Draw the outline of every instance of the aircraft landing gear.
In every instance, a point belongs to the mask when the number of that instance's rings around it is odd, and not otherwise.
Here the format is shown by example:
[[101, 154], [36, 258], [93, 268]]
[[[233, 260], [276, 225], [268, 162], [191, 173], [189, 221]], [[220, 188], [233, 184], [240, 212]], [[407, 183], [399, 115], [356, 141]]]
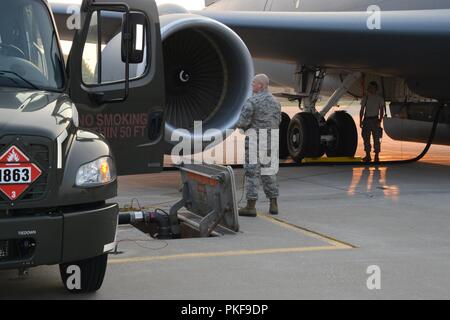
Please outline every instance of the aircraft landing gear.
[[354, 157], [357, 149], [358, 143], [358, 135], [356, 125], [354, 119], [346, 112], [339, 111], [334, 113], [328, 118], [327, 122], [327, 126], [329, 134], [333, 137], [330, 141], [326, 143], [326, 153], [328, 157]]
[[287, 129], [287, 134], [285, 134], [285, 128], [288, 117], [284, 116], [280, 131], [280, 158], [285, 155], [283, 137], [287, 138], [287, 150], [294, 161], [301, 163], [304, 158], [321, 158], [325, 153], [329, 157], [354, 157], [356, 153], [358, 144], [358, 135], [355, 122], [351, 115], [342, 111], [334, 112], [325, 122], [325, 117], [332, 107], [336, 105], [340, 99], [361, 76], [361, 73], [354, 73], [350, 74], [344, 79], [339, 87], [330, 98], [321, 112], [317, 112], [316, 105], [326, 71], [318, 69], [312, 71], [304, 68], [301, 69], [302, 81], [308, 81], [299, 86], [309, 88], [304, 92], [300, 92], [303, 95], [304, 111], [295, 115], [290, 122]]
[[289, 125], [287, 135], [287, 144], [289, 153], [294, 161], [301, 163], [304, 158], [321, 158], [325, 153], [329, 157], [354, 157], [357, 149], [358, 139], [357, 131], [355, 123], [352, 117], [346, 112], [339, 111], [334, 113], [330, 116], [325, 124], [320, 125], [315, 116], [306, 112], [299, 113], [293, 117]]
[[293, 160], [300, 163], [305, 157], [321, 157], [324, 153], [323, 147], [321, 143], [321, 139], [319, 123], [311, 113], [306, 112], [302, 112], [295, 115], [289, 124], [287, 138], [287, 143], [289, 152]]
[[288, 140], [287, 141], [288, 131], [289, 125], [291, 121], [289, 115], [283, 112], [282, 115], [282, 120], [280, 125], [279, 138], [279, 158], [283, 160], [287, 159], [289, 157]]

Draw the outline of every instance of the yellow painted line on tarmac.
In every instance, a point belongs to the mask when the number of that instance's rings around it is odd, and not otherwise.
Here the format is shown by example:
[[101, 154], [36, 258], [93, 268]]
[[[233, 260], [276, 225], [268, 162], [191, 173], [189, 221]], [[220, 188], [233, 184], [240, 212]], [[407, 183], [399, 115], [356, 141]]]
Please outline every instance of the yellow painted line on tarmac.
[[319, 240], [325, 242], [338, 249], [354, 249], [357, 247], [350, 244], [336, 239], [320, 233], [316, 232], [310, 230], [281, 220], [273, 217], [258, 213], [258, 217], [270, 222], [283, 228], [291, 230], [295, 232], [298, 232], [311, 238]]
[[263, 214], [258, 214], [258, 217], [286, 229], [300, 233], [314, 239], [319, 240], [328, 244], [323, 246], [296, 247], [278, 248], [272, 248], [249, 250], [239, 250], [216, 252], [205, 252], [187, 253], [158, 256], [149, 256], [125, 258], [121, 259], [109, 259], [109, 264], [114, 265], [163, 261], [190, 259], [195, 259], [219, 257], [256, 256], [254, 255], [286, 254], [312, 252], [347, 250], [356, 248], [355, 246], [332, 238], [327, 236], [283, 221]]
[[331, 245], [329, 246], [299, 247], [287, 248], [260, 249], [258, 250], [242, 250], [218, 252], [204, 252], [180, 254], [161, 256], [154, 256], [136, 257], [120, 259], [109, 259], [108, 264], [113, 265], [122, 264], [139, 263], [159, 261], [177, 260], [184, 259], [195, 259], [202, 258], [223, 257], [248, 256], [258, 255], [279, 254], [293, 253], [316, 252], [321, 251], [344, 250], [349, 248], [338, 247]]

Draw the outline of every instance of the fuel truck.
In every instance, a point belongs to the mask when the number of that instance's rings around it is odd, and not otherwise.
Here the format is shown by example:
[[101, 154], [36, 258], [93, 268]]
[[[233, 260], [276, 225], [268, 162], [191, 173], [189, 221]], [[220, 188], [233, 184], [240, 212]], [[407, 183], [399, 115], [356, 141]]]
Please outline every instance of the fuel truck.
[[[163, 160], [164, 86], [162, 67], [162, 53], [159, 35], [157, 8], [153, 1], [131, 0], [124, 2], [84, 1], [81, 9], [68, 24], [73, 23], [76, 33], [66, 66], [53, 13], [46, 0], [0, 1], [0, 269], [17, 269], [22, 271], [41, 265], [59, 265], [63, 283], [70, 292], [93, 292], [101, 287], [107, 267], [108, 253], [114, 249], [119, 208], [117, 204], [109, 202], [117, 195], [117, 174], [160, 172]], [[118, 53], [114, 68], [122, 70], [117, 79], [103, 79], [101, 48], [110, 30], [101, 27], [111, 16], [120, 17], [122, 49]], [[82, 122], [105, 123], [104, 130], [82, 129]], [[131, 77], [130, 69], [144, 67], [141, 76]]]

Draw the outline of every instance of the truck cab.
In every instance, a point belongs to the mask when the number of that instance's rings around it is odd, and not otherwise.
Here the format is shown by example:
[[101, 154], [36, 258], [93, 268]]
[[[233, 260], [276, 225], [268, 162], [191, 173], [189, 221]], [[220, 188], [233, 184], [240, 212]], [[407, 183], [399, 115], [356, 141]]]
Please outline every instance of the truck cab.
[[[157, 8], [154, 1], [130, 0], [121, 3], [86, 0], [76, 18], [79, 22], [74, 34], [72, 49], [66, 66], [62, 55], [58, 32], [48, 3], [44, 0], [0, 1], [0, 269], [26, 269], [42, 265], [59, 265], [63, 283], [70, 292], [92, 292], [101, 288], [107, 265], [108, 253], [114, 249], [119, 207], [110, 201], [117, 195], [117, 175], [158, 172], [163, 164], [164, 83], [163, 72], [158, 67], [162, 55], [160, 46]], [[117, 52], [117, 77], [108, 79], [102, 77], [104, 42], [118, 34], [122, 39], [122, 52]], [[113, 18], [120, 23], [114, 27], [102, 28], [102, 21]], [[141, 70], [138, 77], [130, 78], [130, 71], [134, 68]]]

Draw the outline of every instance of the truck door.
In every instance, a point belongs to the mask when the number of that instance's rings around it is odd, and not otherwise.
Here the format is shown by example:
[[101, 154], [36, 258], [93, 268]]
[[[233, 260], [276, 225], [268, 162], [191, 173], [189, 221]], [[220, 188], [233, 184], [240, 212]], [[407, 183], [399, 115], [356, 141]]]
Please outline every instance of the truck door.
[[162, 170], [164, 153], [164, 120], [165, 92], [161, 42], [157, 6], [153, 0], [128, 0], [120, 2], [97, 0], [84, 0], [80, 12], [80, 29], [76, 31], [68, 61], [69, 93], [79, 112], [80, 127], [96, 131], [104, 135], [110, 143], [116, 159], [118, 174], [123, 175], [158, 172]]

